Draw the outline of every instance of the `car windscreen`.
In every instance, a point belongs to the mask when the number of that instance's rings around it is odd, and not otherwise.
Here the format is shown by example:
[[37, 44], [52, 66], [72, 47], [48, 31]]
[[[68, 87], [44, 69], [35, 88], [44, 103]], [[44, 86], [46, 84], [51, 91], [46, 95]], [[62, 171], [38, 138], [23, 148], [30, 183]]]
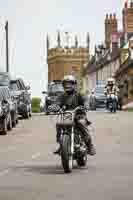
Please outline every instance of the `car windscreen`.
[[95, 93], [98, 94], [104, 94], [104, 87], [98, 87], [95, 89]]
[[62, 93], [64, 90], [62, 84], [56, 84], [49, 86], [49, 90], [48, 88], [49, 92], [50, 93]]
[[7, 75], [1, 74], [0, 75], [0, 85], [3, 86], [8, 86], [9, 84], [9, 77]]
[[2, 88], [0, 88], [0, 101], [4, 100], [3, 99], [3, 94], [4, 96]]
[[9, 89], [10, 87], [10, 90], [17, 91], [19, 90], [17, 83], [18, 82], [12, 81], [10, 83]]

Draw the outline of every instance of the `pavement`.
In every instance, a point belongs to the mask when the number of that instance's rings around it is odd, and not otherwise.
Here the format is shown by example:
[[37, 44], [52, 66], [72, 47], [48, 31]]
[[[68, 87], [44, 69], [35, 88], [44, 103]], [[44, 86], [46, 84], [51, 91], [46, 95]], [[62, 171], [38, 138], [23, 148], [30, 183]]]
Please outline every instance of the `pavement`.
[[94, 132], [94, 137], [97, 150], [96, 156], [92, 157], [88, 157], [88, 162], [86, 167], [78, 168], [75, 162], [73, 172], [70, 174], [64, 174], [61, 164], [60, 157], [53, 155], [53, 152], [56, 148], [55, 137], [55, 128], [56, 118], [55, 116], [35, 115], [29, 120], [20, 120], [19, 125], [5, 136], [1, 135], [0, 136], [0, 200], [52, 200], [50, 199], [59, 200], [79, 200], [83, 199], [86, 200], [90, 199], [95, 200], [133, 200], [133, 175], [132, 171], [133, 167], [133, 112], [118, 112], [115, 114], [107, 112], [88, 112], [88, 119], [93, 122]]

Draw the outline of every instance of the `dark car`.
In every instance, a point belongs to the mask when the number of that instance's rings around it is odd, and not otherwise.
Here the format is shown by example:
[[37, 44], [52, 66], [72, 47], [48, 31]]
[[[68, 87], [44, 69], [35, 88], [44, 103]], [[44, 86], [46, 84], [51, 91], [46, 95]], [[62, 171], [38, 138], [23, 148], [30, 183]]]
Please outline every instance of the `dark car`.
[[1, 130], [3, 134], [7, 134], [7, 130], [12, 130], [12, 128], [17, 122], [17, 111], [16, 102], [12, 99], [9, 88], [7, 87], [9, 86], [0, 86], [0, 130]]
[[22, 116], [27, 119], [30, 117], [31, 117], [31, 96], [29, 92], [29, 90], [30, 88], [25, 85], [23, 80], [20, 78], [16, 79], [11, 79], [9, 85], [10, 90], [13, 97], [17, 100], [18, 114]]
[[96, 103], [96, 109], [99, 108], [103, 108], [101, 109], [106, 108], [106, 97], [104, 93], [105, 85], [97, 85], [95, 89], [95, 93]]
[[51, 81], [53, 82], [49, 83], [48, 88], [46, 99], [45, 106], [45, 113], [48, 114], [52, 112], [57, 112], [59, 110], [58, 101], [59, 96], [64, 92], [63, 85], [62, 87], [62, 82], [60, 81]]
[[89, 100], [90, 110], [103, 109], [106, 107], [106, 97], [104, 93], [105, 85], [97, 85], [95, 89], [91, 95], [90, 94]]

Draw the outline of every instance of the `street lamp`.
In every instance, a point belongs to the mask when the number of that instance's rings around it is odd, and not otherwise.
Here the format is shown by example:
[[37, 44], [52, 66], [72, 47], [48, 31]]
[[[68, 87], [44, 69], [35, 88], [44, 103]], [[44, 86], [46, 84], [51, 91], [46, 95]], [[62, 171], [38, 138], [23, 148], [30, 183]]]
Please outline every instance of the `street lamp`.
[[9, 53], [8, 40], [8, 22], [7, 20], [5, 25], [6, 37], [6, 72], [9, 72]]

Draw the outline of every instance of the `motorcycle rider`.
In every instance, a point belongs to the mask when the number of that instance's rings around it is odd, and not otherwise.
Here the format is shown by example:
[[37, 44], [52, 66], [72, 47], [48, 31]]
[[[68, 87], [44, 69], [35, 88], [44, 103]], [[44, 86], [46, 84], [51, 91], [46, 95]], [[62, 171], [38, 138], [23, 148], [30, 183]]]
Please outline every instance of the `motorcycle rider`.
[[[66, 75], [63, 80], [62, 82], [64, 90], [64, 94], [59, 98], [59, 104], [61, 108], [64, 108], [65, 106], [65, 110], [72, 110], [79, 106], [84, 106], [85, 100], [83, 96], [77, 93], [77, 82], [73, 75]], [[88, 154], [93, 155], [97, 154], [96, 153], [96, 151], [92, 142], [92, 139], [88, 129], [88, 126], [90, 123], [87, 118], [86, 113], [80, 118], [79, 119], [75, 119], [76, 127], [77, 128], [80, 130], [80, 133], [85, 142], [86, 145], [88, 150]], [[57, 143], [59, 143], [60, 132], [60, 128], [58, 127], [56, 127], [57, 133], [56, 137], [57, 139]], [[58, 154], [60, 153], [60, 145], [59, 148], [53, 153]]]
[[[117, 101], [118, 104], [118, 95], [119, 89], [115, 83], [115, 82], [114, 78], [108, 78], [107, 82], [107, 86], [106, 84], [104, 92], [107, 97], [107, 102], [106, 106], [108, 110], [108, 107], [110, 98], [113, 98], [113, 100]], [[109, 96], [112, 94], [115, 96], [113, 97]]]
[[96, 110], [96, 100], [95, 93], [95, 89], [92, 89], [91, 94], [89, 100], [90, 109], [92, 110]]

